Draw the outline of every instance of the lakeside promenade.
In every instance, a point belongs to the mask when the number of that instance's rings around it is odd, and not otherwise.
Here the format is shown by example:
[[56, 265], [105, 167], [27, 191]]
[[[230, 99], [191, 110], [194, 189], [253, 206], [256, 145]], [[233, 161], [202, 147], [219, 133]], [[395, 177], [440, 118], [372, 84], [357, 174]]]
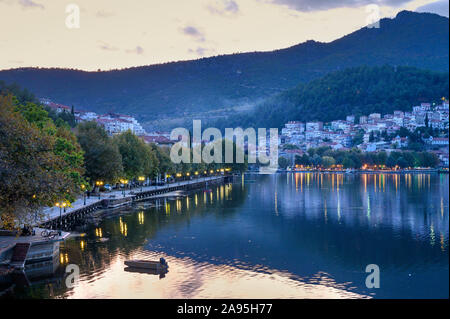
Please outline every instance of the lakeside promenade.
[[[65, 216], [91, 205], [101, 204], [106, 199], [126, 199], [130, 200], [140, 194], [151, 191], [163, 191], [175, 187], [190, 185], [211, 181], [215, 181], [224, 177], [223, 174], [219, 176], [214, 176], [195, 178], [190, 180], [175, 182], [160, 186], [154, 186], [138, 187], [131, 189], [125, 189], [125, 197], [122, 190], [115, 190], [98, 194], [92, 195], [88, 198], [81, 197], [72, 203], [70, 207], [66, 207], [65, 211], [61, 208], [61, 217]], [[49, 207], [42, 209], [41, 213], [44, 217], [38, 222], [41, 224], [56, 219], [60, 217], [60, 207], [55, 206], [53, 207]]]

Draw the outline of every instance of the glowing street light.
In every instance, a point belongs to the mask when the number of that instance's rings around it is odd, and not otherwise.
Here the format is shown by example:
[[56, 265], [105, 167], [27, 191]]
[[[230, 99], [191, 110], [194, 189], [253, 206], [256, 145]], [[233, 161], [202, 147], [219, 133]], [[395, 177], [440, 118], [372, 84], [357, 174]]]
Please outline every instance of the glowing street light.
[[104, 182], [99, 180], [100, 181], [96, 181], [96, 185], [98, 188], [98, 199], [101, 199], [100, 191], [100, 187], [104, 184]]
[[145, 176], [139, 176], [138, 179], [141, 183], [141, 193], [143, 188], [143, 183], [145, 180]]

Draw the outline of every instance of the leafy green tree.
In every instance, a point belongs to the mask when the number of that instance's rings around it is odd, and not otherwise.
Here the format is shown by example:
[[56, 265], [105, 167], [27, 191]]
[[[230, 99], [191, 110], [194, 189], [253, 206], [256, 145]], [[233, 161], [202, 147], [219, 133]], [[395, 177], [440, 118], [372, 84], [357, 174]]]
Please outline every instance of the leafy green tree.
[[33, 213], [43, 206], [53, 206], [56, 201], [67, 200], [79, 191], [71, 178], [67, 173], [67, 159], [59, 153], [58, 143], [55, 136], [47, 133], [41, 128], [25, 119], [21, 113], [17, 112], [15, 103], [11, 96], [0, 96], [0, 181], [0, 228], [13, 228], [23, 224], [29, 224], [33, 222], [35, 217], [42, 217]]
[[408, 163], [403, 157], [399, 157], [397, 160], [397, 163], [396, 163], [400, 168], [404, 168], [408, 167]]
[[17, 99], [13, 99], [15, 106], [15, 111], [20, 112], [25, 119], [32, 125], [36, 126], [44, 134], [51, 135], [54, 139], [53, 152], [60, 157], [60, 161], [61, 169], [68, 179], [72, 180], [72, 185], [67, 188], [65, 199], [71, 202], [74, 201], [82, 186], [86, 183], [83, 177], [84, 171], [84, 163], [83, 152], [75, 137], [66, 122], [63, 122], [63, 125], [55, 125], [46, 110], [39, 104], [32, 102], [28, 102], [24, 104], [19, 103]]
[[304, 165], [306, 166], [311, 164], [311, 161], [309, 157], [305, 152], [302, 156], [296, 155], [295, 158], [295, 164], [300, 165]]
[[345, 169], [354, 168], [355, 168], [355, 164], [352, 159], [348, 156], [347, 155], [344, 159], [342, 164]]
[[289, 162], [290, 163], [288, 159], [284, 157], [279, 157], [278, 160], [278, 164], [280, 168], [285, 169], [289, 166]]
[[419, 155], [420, 161], [420, 166], [425, 167], [437, 167], [439, 163], [439, 159], [436, 154], [427, 152], [423, 152]]
[[175, 173], [175, 168], [173, 163], [171, 162], [170, 157], [169, 149], [164, 147], [160, 147], [153, 143], [149, 145], [158, 160], [157, 173], [158, 174], [162, 174], [162, 178], [165, 178], [165, 174], [167, 174], [171, 175]]
[[311, 160], [312, 164], [316, 166], [321, 165], [322, 163], [322, 159], [320, 155], [316, 154], [315, 153]]
[[122, 161], [122, 157], [118, 147], [107, 134], [105, 130], [94, 122], [86, 122], [78, 125], [76, 129], [76, 135], [79, 143], [84, 151], [86, 175], [89, 179], [91, 184], [94, 185], [96, 181], [100, 180], [104, 182], [116, 182], [117, 179], [122, 176], [123, 170]]
[[322, 156], [322, 162], [321, 160], [323, 167], [328, 168], [329, 168], [334, 165], [335, 165], [335, 161], [333, 157], [328, 156], [324, 156], [323, 158]]
[[128, 179], [133, 179], [142, 176], [154, 177], [157, 173], [158, 160], [151, 148], [140, 138], [130, 131], [127, 131], [114, 137], [113, 140], [118, 147], [120, 153], [122, 158], [123, 172]]

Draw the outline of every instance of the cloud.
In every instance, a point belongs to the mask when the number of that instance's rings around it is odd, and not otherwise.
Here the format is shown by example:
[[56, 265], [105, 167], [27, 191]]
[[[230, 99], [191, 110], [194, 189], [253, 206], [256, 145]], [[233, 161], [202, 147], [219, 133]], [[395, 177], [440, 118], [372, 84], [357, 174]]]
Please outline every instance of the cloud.
[[181, 29], [182, 33], [184, 33], [184, 34], [194, 38], [196, 41], [203, 42], [205, 41], [205, 37], [204, 33], [199, 30], [198, 28], [191, 26], [187, 26]]
[[26, 9], [31, 8], [36, 8], [45, 9], [44, 5], [41, 4], [33, 1], [34, 0], [0, 0], [0, 2], [6, 3], [8, 5], [13, 5], [18, 4], [22, 7]]
[[141, 46], [136, 46], [134, 49], [126, 50], [126, 53], [131, 53], [140, 55], [143, 54], [144, 50]]
[[234, 15], [238, 13], [239, 9], [239, 7], [237, 3], [233, 0], [216, 0], [214, 1], [210, 1], [214, 3], [212, 3], [208, 4], [207, 8], [211, 13], [220, 15], [224, 16], [228, 15]]
[[45, 8], [44, 5], [37, 3], [31, 0], [20, 0], [18, 1], [21, 6], [28, 8], [39, 8], [43, 9]]
[[100, 10], [96, 12], [96, 17], [101, 18], [106, 18], [114, 16], [114, 13], [103, 10]]
[[215, 51], [214, 49], [210, 49], [202, 47], [198, 47], [195, 49], [189, 49], [188, 52], [192, 54], [195, 54], [201, 57], [205, 56], [205, 55], [214, 53]]
[[101, 44], [99, 46], [102, 50], [109, 51], [118, 51], [119, 49], [119, 48], [112, 46], [109, 44], [103, 41], [97, 41]]
[[376, 4], [382, 6], [393, 6], [395, 7], [413, 0], [342, 0], [338, 1], [334, 0], [268, 0], [275, 4], [284, 5], [294, 10], [305, 12], [318, 11], [331, 9], [345, 7], [359, 7], [371, 4]]
[[418, 7], [415, 11], [420, 12], [429, 12], [439, 14], [439, 15], [449, 17], [449, 0], [442, 0], [434, 2]]

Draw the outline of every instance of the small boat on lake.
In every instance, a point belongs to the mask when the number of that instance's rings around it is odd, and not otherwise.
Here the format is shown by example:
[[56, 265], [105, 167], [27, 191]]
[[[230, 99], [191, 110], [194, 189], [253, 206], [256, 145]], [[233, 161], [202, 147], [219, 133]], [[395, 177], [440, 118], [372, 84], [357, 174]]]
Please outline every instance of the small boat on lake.
[[126, 272], [142, 274], [154, 275], [158, 275], [160, 279], [165, 278], [165, 276], [168, 272], [168, 270], [167, 268], [161, 269], [149, 269], [141, 268], [125, 267], [124, 270]]
[[134, 268], [146, 269], [159, 270], [163, 270], [168, 268], [168, 265], [164, 258], [160, 258], [160, 260], [159, 261], [139, 260], [133, 260], [125, 261], [124, 264], [129, 267]]

